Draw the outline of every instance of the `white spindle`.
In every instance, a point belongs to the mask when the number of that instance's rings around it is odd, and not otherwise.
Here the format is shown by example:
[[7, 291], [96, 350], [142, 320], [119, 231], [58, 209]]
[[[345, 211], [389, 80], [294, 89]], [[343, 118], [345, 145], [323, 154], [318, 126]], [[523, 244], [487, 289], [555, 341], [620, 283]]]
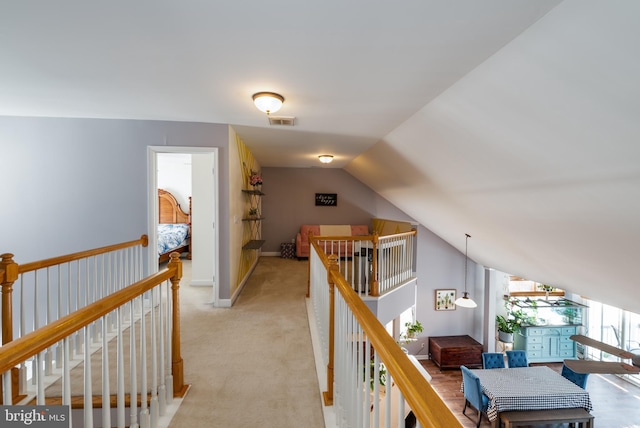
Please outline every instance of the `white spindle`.
[[[58, 275], [57, 288], [58, 292], [57, 299], [57, 318], [55, 319], [59, 319], [63, 316], [62, 307], [62, 265], [58, 265]], [[62, 347], [60, 342], [56, 346], [56, 354], [55, 358], [56, 364], [56, 368], [58, 369], [62, 368], [62, 351], [63, 353]]]
[[[80, 289], [81, 285], [80, 282], [81, 274], [81, 270], [80, 261], [77, 261], [76, 264], [77, 268], [76, 277], [76, 286], [75, 293], [76, 291], [75, 300], [75, 310], [78, 310], [81, 306], [80, 293]], [[82, 336], [78, 331], [75, 335], [75, 343], [76, 347], [75, 351], [78, 355], [82, 355], [82, 351], [83, 341]]]
[[144, 303], [145, 299], [144, 294], [141, 297], [141, 315], [140, 362], [141, 384], [140, 392], [141, 396], [140, 427], [143, 428], [150, 428], [150, 415], [147, 403], [147, 368], [146, 345], [146, 333], [145, 312]]
[[111, 427], [110, 397], [109, 365], [108, 341], [105, 332], [104, 316], [102, 319], [101, 327], [103, 331], [102, 338], [102, 427]]
[[136, 326], [135, 317], [135, 299], [131, 302], [130, 309], [130, 316], [131, 320], [130, 333], [130, 395], [130, 428], [138, 428], [137, 403], [137, 384], [136, 341], [135, 324]]
[[36, 405], [45, 405], [44, 380], [44, 350], [36, 355], [36, 360], [37, 373], [36, 377], [37, 385], [37, 394]]
[[[84, 346], [84, 419], [84, 428], [93, 428], [93, 402], [92, 385], [91, 362], [91, 354], [89, 346]], [[89, 332], [88, 326], [82, 329], [84, 334], [84, 343], [86, 344], [90, 343]]]
[[2, 376], [3, 392], [3, 405], [12, 405], [12, 387], [11, 374], [11, 370], [7, 370], [9, 371], [4, 372]]
[[[38, 298], [38, 271], [34, 271], [34, 304], [33, 308], [34, 312], [33, 332], [39, 328], [39, 321]], [[38, 375], [37, 371], [38, 363], [38, 358], [34, 357], [32, 361], [32, 385], [37, 385], [37, 379]]]
[[165, 380], [166, 387], [166, 394], [167, 404], [171, 404], [173, 401], [174, 392], [173, 387], [173, 380], [171, 364], [172, 352], [172, 305], [173, 305], [171, 289], [171, 281], [165, 281], [166, 289], [166, 332], [166, 382]]
[[167, 400], [165, 382], [165, 351], [164, 331], [165, 333], [164, 324], [164, 317], [162, 291], [161, 285], [157, 285], [157, 290], [159, 298], [158, 318], [159, 352], [159, 381], [160, 383], [158, 388], [159, 406], [159, 415], [163, 417], [166, 413], [166, 404]]
[[122, 313], [120, 306], [116, 311], [117, 325], [117, 428], [125, 428], [125, 381], [124, 377], [125, 373], [124, 364], [124, 351], [123, 336]]
[[156, 302], [156, 295], [157, 287], [151, 290], [151, 315], [150, 319], [151, 325], [150, 324], [151, 332], [151, 385], [150, 414], [150, 422], [152, 428], [156, 428], [157, 426], [159, 415], [159, 406], [157, 393], [158, 387], [158, 369], [157, 365], [158, 355], [157, 349]]
[[[71, 359], [70, 344], [70, 337], [68, 337], [63, 339], [63, 350], [62, 354], [63, 360], [63, 369], [62, 384], [63, 388], [62, 397], [62, 404], [69, 406], [71, 405], [71, 392], [70, 373], [71, 369], [70, 364]], [[69, 428], [72, 426], [72, 412], [70, 412]]]
[[[52, 322], [51, 298], [51, 294], [50, 289], [51, 285], [50, 274], [50, 269], [48, 266], [46, 269], [46, 296], [47, 300], [44, 306], [45, 312], [45, 316], [48, 324]], [[52, 347], [48, 347], [44, 352], [44, 375], [51, 375], [52, 371], [53, 360], [52, 355]]]
[[[20, 275], [20, 299], [19, 338], [25, 334], [26, 334], [25, 327], [25, 315], [24, 286], [24, 275]], [[27, 370], [26, 361], [20, 364], [19, 369], [19, 390], [21, 394], [26, 394], [27, 388]], [[5, 389], [2, 391], [6, 391], [6, 387]]]

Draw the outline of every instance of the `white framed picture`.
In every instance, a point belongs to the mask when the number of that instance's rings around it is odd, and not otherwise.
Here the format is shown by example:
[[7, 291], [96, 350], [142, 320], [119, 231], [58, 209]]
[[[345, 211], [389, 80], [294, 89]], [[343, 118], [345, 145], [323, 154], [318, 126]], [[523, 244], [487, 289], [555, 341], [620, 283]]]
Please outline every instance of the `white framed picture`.
[[437, 289], [435, 292], [435, 311], [451, 310], [455, 310], [456, 308], [455, 302], [456, 298], [456, 289]]

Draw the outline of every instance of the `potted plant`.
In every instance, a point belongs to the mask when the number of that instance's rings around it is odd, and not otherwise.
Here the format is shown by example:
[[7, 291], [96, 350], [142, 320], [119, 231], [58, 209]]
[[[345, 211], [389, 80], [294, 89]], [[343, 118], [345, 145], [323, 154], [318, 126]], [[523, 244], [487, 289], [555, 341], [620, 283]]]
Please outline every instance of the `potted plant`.
[[421, 323], [417, 320], [414, 322], [409, 322], [405, 323], [405, 327], [407, 327], [406, 332], [405, 330], [404, 337], [405, 341], [410, 341], [415, 340], [418, 338], [416, 336], [423, 331], [423, 327]]
[[502, 315], [496, 315], [496, 321], [498, 329], [499, 340], [502, 342], [509, 343], [513, 342], [513, 334], [519, 330], [520, 325], [518, 320], [509, 313], [506, 317]]

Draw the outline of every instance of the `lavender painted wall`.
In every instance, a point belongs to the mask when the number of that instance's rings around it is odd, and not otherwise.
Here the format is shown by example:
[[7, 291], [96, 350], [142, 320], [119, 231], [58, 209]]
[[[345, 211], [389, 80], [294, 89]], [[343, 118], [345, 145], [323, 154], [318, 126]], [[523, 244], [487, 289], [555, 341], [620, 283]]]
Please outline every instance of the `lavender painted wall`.
[[[148, 232], [147, 215], [147, 146], [218, 147], [220, 156], [220, 219], [228, 218], [228, 139], [229, 129], [228, 125], [179, 122], [89, 119], [0, 117], [0, 172], [3, 185], [3, 203], [0, 212], [0, 252], [12, 252], [18, 264], [134, 239]], [[220, 287], [228, 289], [230, 267], [224, 249], [229, 247], [228, 230], [220, 229]]]
[[[302, 224], [370, 224], [373, 217], [405, 221], [413, 221], [410, 217], [344, 170], [331, 168], [262, 168], [264, 182], [262, 189], [265, 195], [262, 199], [264, 219], [263, 224], [263, 237], [266, 241], [262, 251], [280, 253], [280, 242], [291, 242]], [[464, 290], [464, 255], [423, 226], [418, 226], [417, 259], [416, 267], [418, 280], [417, 303], [417, 317], [425, 327], [420, 340], [413, 346], [419, 349], [420, 343], [430, 336], [468, 334], [482, 342], [482, 324], [474, 321], [482, 318], [481, 307], [471, 310], [459, 308], [454, 311], [435, 311], [435, 290], [442, 288], [456, 288], [459, 294]], [[482, 275], [477, 275], [478, 267], [470, 260], [468, 269], [467, 289], [477, 303], [482, 303]], [[338, 207], [316, 207], [314, 198], [316, 193], [338, 193]], [[424, 354], [428, 351], [426, 346], [422, 350], [416, 351]], [[464, 230], [460, 237], [464, 240]]]

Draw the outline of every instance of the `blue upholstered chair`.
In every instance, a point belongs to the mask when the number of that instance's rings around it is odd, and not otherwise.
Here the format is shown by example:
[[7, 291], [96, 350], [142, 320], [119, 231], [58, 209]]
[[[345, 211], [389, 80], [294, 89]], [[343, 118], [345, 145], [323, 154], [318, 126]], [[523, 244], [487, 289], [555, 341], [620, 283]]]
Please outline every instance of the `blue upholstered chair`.
[[528, 361], [526, 356], [526, 352], [522, 350], [514, 350], [510, 351], [506, 351], [508, 363], [508, 368], [524, 367], [528, 367]]
[[561, 375], [585, 390], [588, 377], [588, 373], [577, 373], [570, 369], [570, 368], [563, 364]]
[[501, 353], [496, 353], [482, 352], [483, 367], [484, 369], [505, 368], [505, 364], [504, 355]]
[[465, 365], [460, 366], [462, 372], [465, 403], [462, 413], [466, 416], [465, 412], [468, 404], [478, 411], [477, 428], [479, 427], [481, 422], [483, 413], [486, 413], [488, 407], [489, 399], [483, 392], [480, 380], [473, 372], [469, 370]]

